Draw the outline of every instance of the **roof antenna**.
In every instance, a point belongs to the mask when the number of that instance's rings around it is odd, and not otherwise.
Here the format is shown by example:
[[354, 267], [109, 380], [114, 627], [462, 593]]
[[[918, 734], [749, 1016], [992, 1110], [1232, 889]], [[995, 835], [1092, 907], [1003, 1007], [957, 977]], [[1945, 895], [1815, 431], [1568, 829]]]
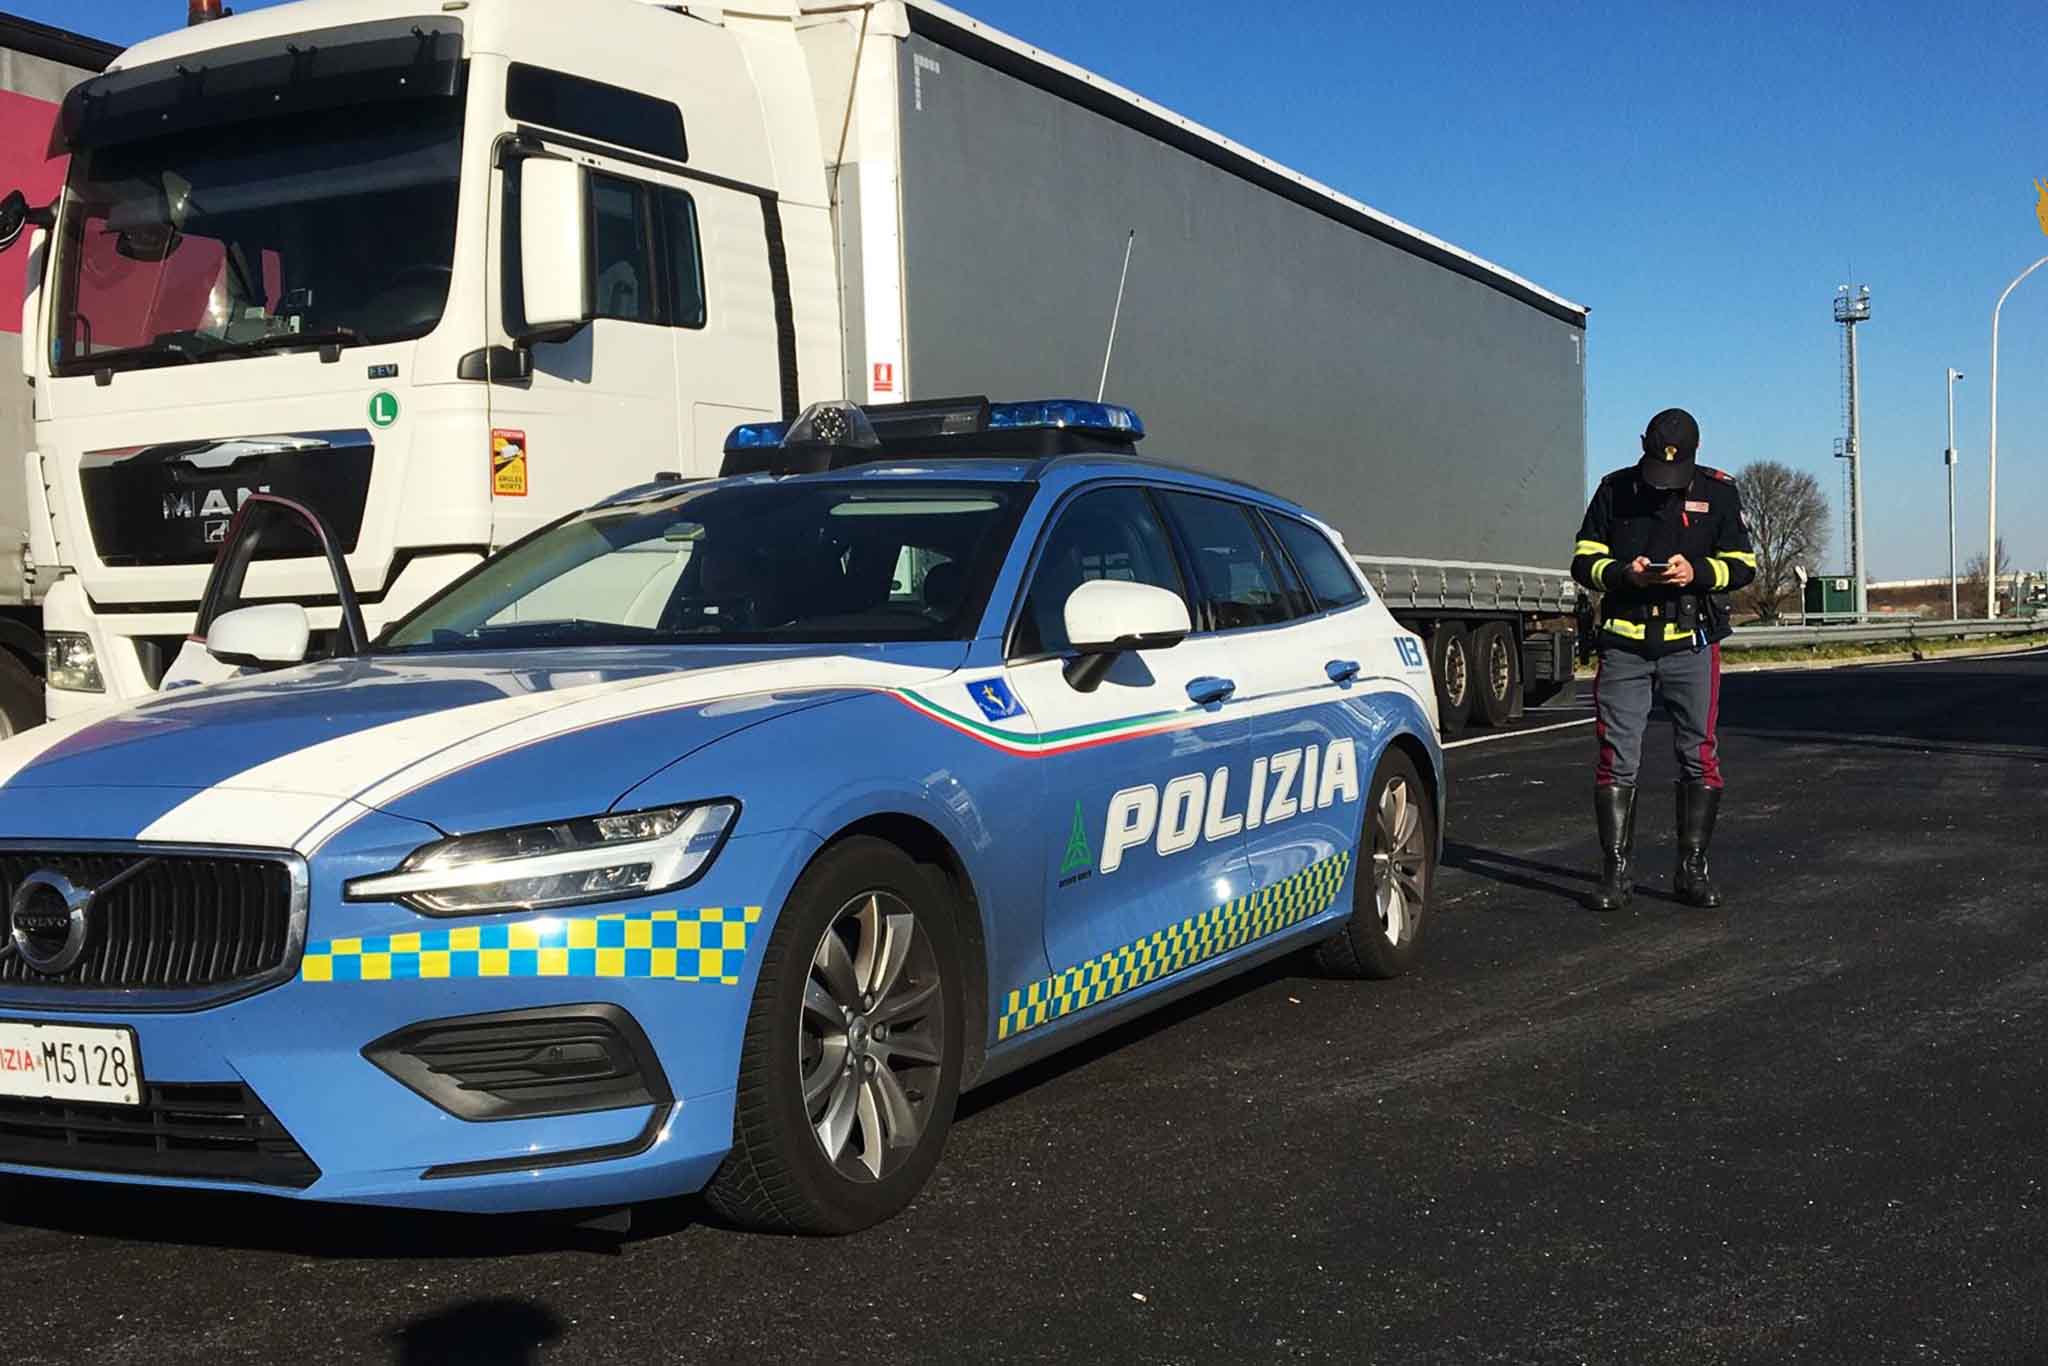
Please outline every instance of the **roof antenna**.
[[1097, 397], [1097, 402], [1102, 402], [1106, 393], [1107, 379], [1119, 322], [1131, 258], [1135, 242], [1135, 229], [1130, 229], [1127, 239], [1126, 252], [1119, 284]]

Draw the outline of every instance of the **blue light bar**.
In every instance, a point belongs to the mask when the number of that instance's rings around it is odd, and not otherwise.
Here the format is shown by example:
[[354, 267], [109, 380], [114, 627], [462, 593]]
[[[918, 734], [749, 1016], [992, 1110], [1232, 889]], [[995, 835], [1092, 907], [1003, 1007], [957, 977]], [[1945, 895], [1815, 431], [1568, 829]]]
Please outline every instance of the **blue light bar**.
[[787, 421], [738, 425], [728, 435], [724, 448], [727, 452], [781, 447], [790, 425]]
[[1135, 441], [1146, 435], [1143, 423], [1134, 410], [1124, 406], [1081, 400], [1056, 399], [991, 404], [989, 430], [1015, 430], [1049, 428], [1067, 428], [1126, 436]]

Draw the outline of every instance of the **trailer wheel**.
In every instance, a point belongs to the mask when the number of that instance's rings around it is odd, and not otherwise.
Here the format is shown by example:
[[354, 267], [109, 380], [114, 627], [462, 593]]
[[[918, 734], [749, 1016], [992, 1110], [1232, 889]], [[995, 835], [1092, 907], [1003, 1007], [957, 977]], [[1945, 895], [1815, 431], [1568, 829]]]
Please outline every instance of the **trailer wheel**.
[[1455, 735], [1464, 730], [1471, 715], [1475, 682], [1472, 661], [1471, 638], [1463, 626], [1452, 623], [1439, 623], [1429, 636], [1429, 663], [1437, 694], [1440, 730], [1444, 735]]
[[1505, 623], [1491, 622], [1480, 626], [1473, 638], [1473, 653], [1477, 667], [1477, 702], [1485, 723], [1490, 726], [1504, 726], [1512, 719], [1519, 698], [1520, 672], [1518, 653], [1513, 633]]
[[0, 649], [0, 738], [10, 737], [40, 724], [46, 719], [42, 683], [13, 653]]

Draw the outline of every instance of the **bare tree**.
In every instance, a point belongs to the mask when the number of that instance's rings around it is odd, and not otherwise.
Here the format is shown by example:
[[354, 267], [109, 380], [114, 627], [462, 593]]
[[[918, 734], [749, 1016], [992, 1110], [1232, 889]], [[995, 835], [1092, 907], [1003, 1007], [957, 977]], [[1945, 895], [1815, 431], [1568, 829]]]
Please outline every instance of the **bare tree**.
[[1796, 589], [1798, 568], [1813, 568], [1828, 544], [1829, 506], [1816, 477], [1774, 461], [1754, 461], [1735, 474], [1757, 559], [1757, 575], [1751, 586], [1740, 595], [1740, 603], [1766, 622], [1776, 621], [1784, 610], [1786, 597]]
[[[1962, 580], [1968, 584], [1975, 584], [1980, 597], [1985, 586], [1985, 553], [1979, 552], [1962, 562]], [[2005, 552], [2005, 537], [1999, 537], [1999, 576], [2013, 572], [2013, 558]]]
[[[1963, 588], [1963, 599], [1966, 604], [1976, 604], [1980, 613], [1985, 602], [1986, 556], [1981, 552], [1967, 559], [1962, 570]], [[1996, 542], [1997, 573], [2002, 577], [2011, 572], [2012, 564], [2002, 535]]]

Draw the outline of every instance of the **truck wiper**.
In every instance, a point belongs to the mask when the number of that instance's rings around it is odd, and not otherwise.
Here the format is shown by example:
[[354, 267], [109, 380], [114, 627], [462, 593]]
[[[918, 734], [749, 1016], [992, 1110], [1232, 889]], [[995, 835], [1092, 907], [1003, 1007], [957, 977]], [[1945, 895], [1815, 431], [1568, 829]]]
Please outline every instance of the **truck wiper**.
[[208, 358], [246, 354], [297, 347], [323, 347], [359, 344], [364, 340], [359, 332], [343, 324], [312, 331], [278, 333], [248, 341], [224, 344], [218, 351], [210, 353]]
[[213, 351], [197, 352], [186, 349], [181, 345], [167, 342], [153, 342], [146, 344], [97, 353], [77, 359], [70, 363], [88, 372], [107, 372], [138, 368], [148, 361], [166, 359], [186, 364], [196, 363], [211, 356]]

